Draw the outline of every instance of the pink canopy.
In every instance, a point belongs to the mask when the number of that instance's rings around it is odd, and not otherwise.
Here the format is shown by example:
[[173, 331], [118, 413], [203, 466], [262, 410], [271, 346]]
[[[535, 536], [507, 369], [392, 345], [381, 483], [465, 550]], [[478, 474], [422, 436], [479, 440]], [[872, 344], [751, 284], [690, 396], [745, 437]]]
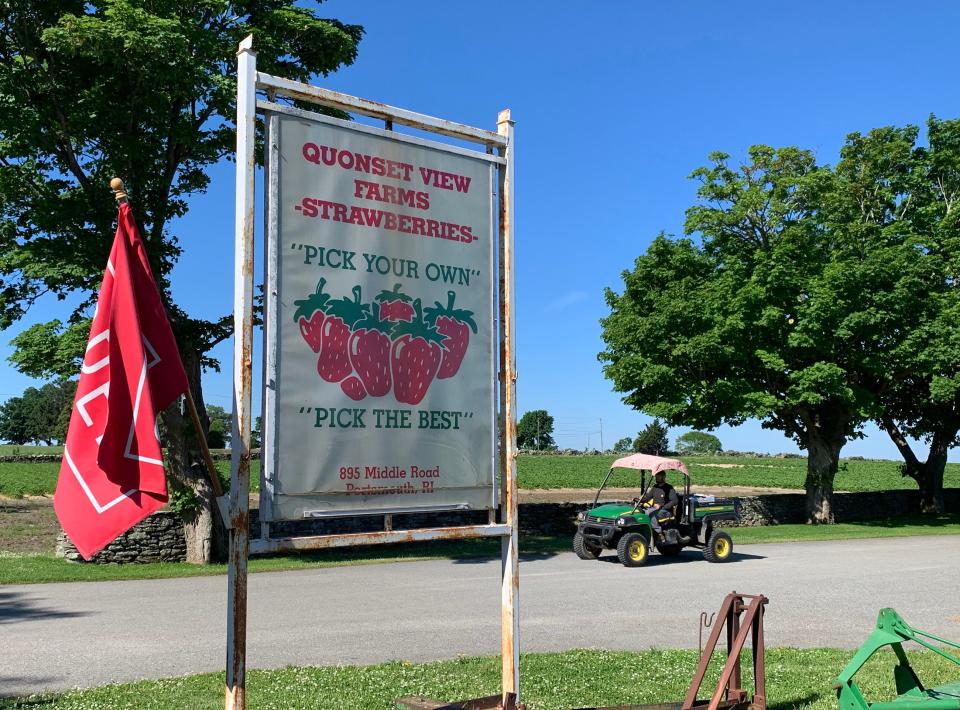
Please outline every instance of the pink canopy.
[[689, 474], [684, 464], [679, 460], [638, 453], [615, 460], [610, 468], [626, 468], [642, 470], [649, 470], [654, 474], [662, 471], [671, 470], [679, 470], [689, 478]]

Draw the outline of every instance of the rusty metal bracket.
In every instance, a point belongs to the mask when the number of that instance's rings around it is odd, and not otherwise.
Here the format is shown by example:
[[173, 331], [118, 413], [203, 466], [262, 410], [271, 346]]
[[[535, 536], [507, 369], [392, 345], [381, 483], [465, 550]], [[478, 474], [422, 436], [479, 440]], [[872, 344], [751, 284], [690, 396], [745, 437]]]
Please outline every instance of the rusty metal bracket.
[[[706, 612], [701, 613], [701, 654], [696, 672], [683, 702], [668, 702], [652, 704], [636, 704], [615, 706], [578, 708], [577, 710], [766, 710], [763, 622], [764, 609], [769, 600], [763, 595], [744, 595], [733, 592], [725, 597], [718, 613], [707, 618]], [[727, 643], [727, 658], [718, 683], [710, 700], [696, 698], [708, 669], [722, 629], [726, 629]], [[754, 692], [752, 698], [741, 686], [741, 653], [749, 633], [751, 637], [754, 675]], [[712, 628], [705, 648], [702, 647], [702, 629]], [[724, 620], [725, 624], [713, 623], [715, 619]]]
[[[680, 710], [691, 710], [698, 708], [717, 710], [721, 707], [731, 707], [755, 710], [766, 710], [763, 619], [767, 598], [762, 595], [746, 595], [733, 592], [726, 596], [717, 615], [726, 624], [714, 624], [696, 671]], [[726, 628], [727, 646], [727, 659], [716, 687], [709, 703], [696, 699], [707, 671], [721, 633]], [[751, 637], [754, 677], [754, 692], [752, 700], [742, 687], [741, 672], [741, 653], [749, 633]]]
[[702, 638], [704, 629], [710, 629], [716, 617], [716, 613], [709, 614], [709, 619], [706, 611], [700, 613], [700, 623], [698, 639], [698, 645], [699, 657], [702, 658], [703, 652], [703, 640]]

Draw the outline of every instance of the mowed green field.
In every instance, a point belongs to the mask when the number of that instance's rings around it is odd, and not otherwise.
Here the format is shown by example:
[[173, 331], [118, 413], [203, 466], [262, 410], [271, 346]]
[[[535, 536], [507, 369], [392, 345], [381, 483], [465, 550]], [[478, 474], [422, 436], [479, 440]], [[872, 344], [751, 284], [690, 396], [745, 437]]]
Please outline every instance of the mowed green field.
[[49, 454], [61, 455], [63, 451], [63, 446], [42, 446], [24, 445], [0, 444], [0, 456], [34, 455]]
[[[60, 467], [60, 463], [42, 462], [38, 463], [16, 462], [0, 462], [0, 496], [15, 498], [30, 496], [52, 495], [55, 489]], [[260, 461], [252, 461], [251, 466], [251, 487], [254, 491], [259, 490]], [[220, 461], [215, 463], [219, 470], [229, 477], [230, 467], [230, 461]]]
[[[719, 487], [730, 486], [767, 487], [803, 490], [806, 471], [806, 459], [787, 459], [771, 457], [688, 457], [686, 462], [695, 485]], [[518, 461], [519, 487], [525, 489], [576, 488], [595, 489], [604, 478], [615, 456], [572, 456], [547, 455], [543, 456], [519, 456]], [[843, 460], [835, 480], [835, 491], [907, 490], [917, 488], [913, 481], [900, 475], [899, 462], [878, 460]], [[55, 489], [59, 463], [40, 463], [0, 462], [0, 496], [17, 497], [52, 494]], [[617, 470], [608, 486], [636, 487], [639, 478], [636, 471]], [[948, 464], [945, 474], [945, 488], [960, 488], [960, 464]], [[251, 489], [258, 490], [260, 466], [255, 460], [251, 466]], [[220, 461], [216, 464], [221, 471], [229, 473], [230, 461]]]

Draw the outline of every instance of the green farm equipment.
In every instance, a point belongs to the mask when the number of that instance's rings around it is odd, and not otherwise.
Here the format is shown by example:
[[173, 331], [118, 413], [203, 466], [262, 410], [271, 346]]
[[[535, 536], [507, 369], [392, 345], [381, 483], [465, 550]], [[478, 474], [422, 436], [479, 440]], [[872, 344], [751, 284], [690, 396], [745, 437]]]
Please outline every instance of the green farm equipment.
[[[902, 647], [903, 641], [912, 641], [960, 666], [960, 659], [932, 642], [960, 650], [960, 645], [910, 626], [892, 608], [880, 610], [875, 628], [867, 640], [839, 676], [836, 686], [839, 710], [960, 710], [960, 680], [929, 688], [925, 687], [912, 668]], [[898, 662], [893, 671], [897, 697], [892, 701], [868, 702], [852, 678], [876, 652], [886, 646], [891, 646]]]

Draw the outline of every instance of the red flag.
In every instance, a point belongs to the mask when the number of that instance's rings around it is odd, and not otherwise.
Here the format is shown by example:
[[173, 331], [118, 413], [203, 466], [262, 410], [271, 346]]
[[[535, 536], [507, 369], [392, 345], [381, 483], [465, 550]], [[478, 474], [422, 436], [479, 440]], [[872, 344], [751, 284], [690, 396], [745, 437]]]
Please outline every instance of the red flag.
[[86, 560], [151, 513], [163, 507], [168, 499], [156, 422], [158, 414], [188, 389], [185, 371], [129, 205], [121, 203], [117, 230], [103, 281], [83, 361], [53, 504], [62, 528]]

